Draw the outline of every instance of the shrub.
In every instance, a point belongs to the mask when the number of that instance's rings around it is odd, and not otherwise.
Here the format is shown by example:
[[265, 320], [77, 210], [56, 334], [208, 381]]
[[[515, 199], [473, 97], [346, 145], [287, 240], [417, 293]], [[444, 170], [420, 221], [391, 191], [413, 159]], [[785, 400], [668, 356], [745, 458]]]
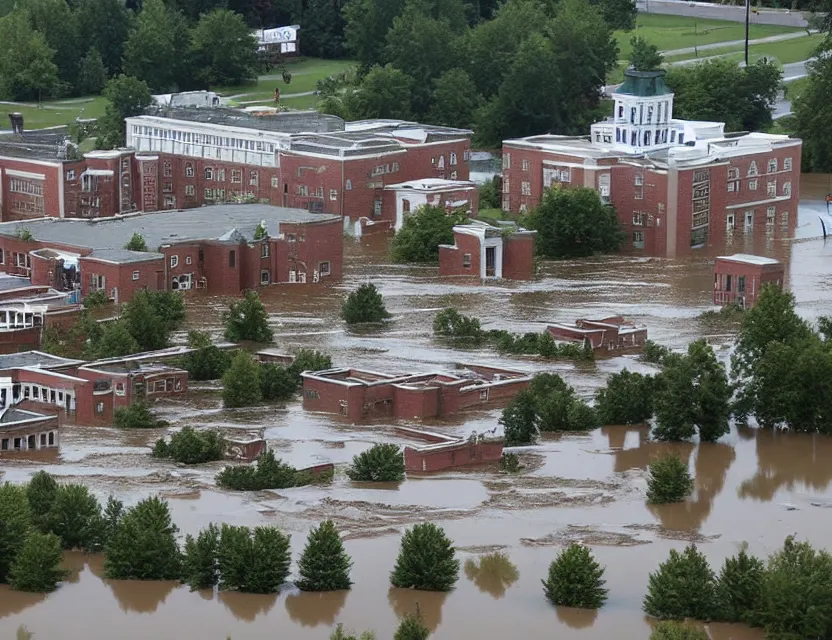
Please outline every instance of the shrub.
[[428, 522], [416, 525], [406, 530], [402, 538], [400, 550], [395, 567], [391, 575], [391, 582], [394, 587], [433, 591], [451, 591], [458, 579], [460, 564], [455, 555], [455, 549], [442, 528], [432, 523]]
[[172, 434], [170, 444], [161, 439], [157, 441], [153, 451], [153, 456], [160, 458], [170, 458], [180, 463], [187, 464], [196, 464], [220, 460], [224, 458], [225, 441], [220, 431], [216, 429], [203, 430], [199, 431], [190, 426], [184, 426], [179, 432]]
[[351, 559], [344, 549], [343, 543], [335, 526], [331, 520], [326, 520], [318, 527], [312, 528], [308, 536], [306, 545], [298, 565], [299, 579], [296, 585], [303, 591], [330, 591], [350, 589], [352, 583], [350, 579]]
[[330, 636], [329, 640], [376, 640], [376, 636], [373, 632], [369, 631], [362, 632], [360, 636], [358, 636], [353, 632], [349, 631], [345, 631], [342, 623], [338, 623], [335, 629]]
[[507, 589], [519, 580], [519, 571], [506, 554], [499, 552], [494, 552], [482, 556], [476, 561], [472, 559], [466, 560], [464, 567], [465, 575], [482, 591], [488, 593], [495, 598], [501, 598]]
[[466, 213], [454, 213], [449, 215], [443, 206], [422, 206], [416, 211], [405, 217], [402, 228], [395, 234], [391, 246], [391, 254], [394, 262], [413, 262], [426, 263], [437, 262], [439, 257], [439, 245], [446, 244], [454, 244], [453, 226], [464, 222], [466, 218]]
[[653, 391], [655, 380], [652, 376], [631, 372], [625, 369], [620, 372], [610, 375], [607, 379], [606, 387], [599, 390], [596, 394], [596, 409], [600, 423], [604, 425], [612, 425], [635, 424], [647, 422], [653, 416]]
[[563, 550], [549, 566], [547, 579], [543, 581], [545, 596], [553, 605], [590, 609], [600, 608], [607, 599], [607, 591], [604, 587], [605, 582], [603, 578], [604, 570], [595, 559], [590, 549], [584, 545], [573, 543]]
[[153, 415], [147, 403], [143, 401], [136, 401], [125, 407], [119, 407], [115, 409], [113, 419], [115, 427], [130, 429], [140, 429], [161, 427], [165, 425], [164, 421], [157, 420]]
[[167, 502], [154, 496], [140, 501], [137, 505], [127, 510], [107, 544], [105, 550], [104, 570], [107, 578], [114, 579], [157, 580], [172, 580], [179, 579], [181, 575], [181, 556], [176, 540], [178, 529], [172, 522]]
[[84, 354], [94, 358], [101, 358], [122, 357], [140, 352], [142, 348], [132, 334], [126, 320], [122, 319], [103, 323], [100, 327], [100, 335], [89, 334], [90, 338], [84, 350]]
[[159, 291], [139, 290], [134, 295], [130, 302], [124, 306], [123, 315], [130, 333], [143, 350], [147, 351], [164, 348], [168, 345], [170, 334], [181, 326], [185, 318], [185, 311], [182, 296], [175, 292], [169, 291]]
[[61, 545], [65, 550], [80, 549], [86, 551], [97, 551], [102, 544], [102, 514], [101, 507], [97, 499], [85, 486], [77, 484], [59, 485], [52, 507], [48, 516], [50, 531], [60, 539]]
[[88, 309], [104, 306], [110, 303], [110, 299], [105, 290], [96, 290], [89, 293], [83, 300], [83, 306]]
[[685, 619], [710, 620], [714, 618], [717, 610], [716, 578], [705, 557], [692, 543], [681, 553], [672, 548], [669, 558], [660, 565], [658, 569], [649, 576], [648, 592], [644, 599], [644, 611], [650, 616], [661, 619]]
[[0, 485], [0, 548], [0, 584], [7, 582], [11, 565], [21, 549], [31, 525], [30, 509], [25, 488], [21, 486], [5, 483]]
[[26, 486], [26, 494], [31, 515], [32, 523], [42, 533], [50, 533], [49, 514], [53, 506], [58, 489], [58, 484], [52, 475], [44, 471], [37, 471]]
[[505, 446], [522, 446], [535, 444], [538, 436], [537, 415], [535, 399], [532, 393], [527, 390], [522, 390], [514, 397], [504, 409], [499, 421], [504, 430]]
[[201, 530], [196, 538], [190, 535], [186, 536], [182, 563], [183, 569], [183, 581], [193, 590], [212, 588], [217, 585], [219, 578], [218, 556], [220, 529], [212, 523], [205, 529]]
[[433, 323], [433, 330], [436, 335], [453, 339], [469, 341], [476, 344], [483, 340], [484, 334], [481, 328], [479, 319], [471, 316], [466, 316], [461, 314], [454, 308], [446, 308], [436, 314]]
[[707, 632], [700, 628], [691, 624], [674, 621], [662, 621], [655, 625], [650, 636], [650, 640], [709, 640], [709, 636]]
[[107, 504], [104, 510], [101, 527], [101, 543], [104, 547], [114, 535], [122, 521], [124, 513], [123, 503], [109, 495]]
[[405, 467], [403, 455], [400, 447], [393, 444], [382, 443], [377, 444], [353, 457], [352, 464], [347, 468], [346, 473], [349, 478], [354, 481], [375, 482], [398, 482], [403, 480], [405, 476]]
[[748, 554], [743, 548], [737, 556], [726, 558], [718, 578], [717, 599], [720, 605], [720, 619], [730, 622], [753, 622], [754, 612], [759, 604], [765, 567], [761, 560]]
[[689, 472], [687, 463], [677, 454], [669, 454], [650, 463], [649, 470], [647, 496], [649, 503], [658, 504], [684, 501], [693, 491], [694, 482]]
[[131, 237], [129, 241], [124, 245], [124, 249], [132, 251], [141, 252], [147, 252], [148, 248], [145, 239], [140, 233], [134, 232]]
[[402, 619], [394, 635], [394, 640], [426, 640], [430, 635], [430, 631], [423, 623], [421, 617], [418, 613], [414, 614], [406, 614]]
[[299, 375], [305, 371], [318, 371], [330, 369], [332, 365], [331, 357], [321, 352], [314, 350], [302, 349], [296, 353], [292, 364], [288, 368], [297, 378], [298, 386], [302, 381]]
[[260, 376], [262, 396], [263, 400], [270, 401], [283, 401], [291, 399], [297, 391], [298, 387], [298, 377], [288, 368], [279, 366], [275, 364], [268, 363], [260, 365]]
[[9, 573], [9, 583], [12, 589], [19, 591], [36, 592], [50, 592], [55, 590], [58, 583], [62, 581], [66, 574], [60, 567], [62, 560], [62, 554], [60, 541], [56, 535], [33, 532], [27, 535], [20, 551], [11, 566]]
[[538, 418], [537, 424], [540, 431], [583, 431], [591, 429], [597, 426], [597, 417], [593, 409], [580, 399], [572, 387], [568, 385], [556, 374], [537, 374], [533, 379], [529, 389], [535, 400], [535, 405]]
[[252, 491], [270, 489], [282, 489], [298, 485], [297, 473], [294, 468], [275, 458], [274, 452], [269, 450], [260, 454], [254, 466], [248, 465], [225, 467], [216, 477], [216, 481], [219, 486], [229, 489], [245, 491]]
[[232, 408], [251, 406], [259, 403], [262, 399], [262, 391], [260, 379], [260, 365], [248, 352], [240, 351], [234, 357], [230, 366], [223, 376], [222, 380], [223, 386], [223, 400], [225, 407]]
[[643, 359], [647, 362], [659, 365], [663, 365], [667, 359], [673, 355], [672, 351], [668, 348], [653, 341], [647, 340], [644, 347], [643, 355]]
[[510, 473], [517, 473], [523, 468], [517, 455], [513, 453], [503, 453], [499, 462], [501, 470]]
[[218, 561], [221, 589], [253, 593], [276, 593], [288, 577], [291, 560], [290, 538], [275, 527], [261, 526], [252, 529], [222, 524], [219, 542]]
[[273, 332], [269, 324], [268, 315], [257, 292], [252, 290], [247, 290], [242, 300], [231, 303], [229, 310], [224, 316], [225, 328], [225, 338], [231, 342], [248, 341], [263, 343], [269, 343], [273, 341]]
[[221, 378], [229, 367], [231, 362], [232, 356], [227, 350], [223, 350], [212, 344], [211, 339], [208, 333], [193, 330], [188, 332], [188, 346], [194, 350], [184, 355], [181, 361], [181, 366], [189, 372], [189, 379], [197, 381], [212, 380]]
[[347, 296], [342, 304], [341, 317], [347, 324], [378, 323], [390, 317], [385, 307], [382, 295], [373, 284], [366, 283], [361, 285]]
[[796, 542], [792, 536], [786, 538], [783, 548], [770, 557], [762, 583], [761, 595], [754, 623], [764, 627], [768, 638], [796, 639], [801, 638], [827, 638], [832, 627], [832, 556], [825, 551], [815, 551], [808, 542]]

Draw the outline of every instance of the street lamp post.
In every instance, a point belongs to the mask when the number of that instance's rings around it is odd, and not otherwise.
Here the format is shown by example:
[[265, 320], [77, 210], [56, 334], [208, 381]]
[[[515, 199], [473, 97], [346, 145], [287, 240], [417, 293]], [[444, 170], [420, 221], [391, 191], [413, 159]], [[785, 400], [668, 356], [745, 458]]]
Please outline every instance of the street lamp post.
[[745, 48], [744, 50], [745, 66], [748, 67], [749, 61], [749, 32], [750, 16], [751, 0], [746, 0], [745, 32]]

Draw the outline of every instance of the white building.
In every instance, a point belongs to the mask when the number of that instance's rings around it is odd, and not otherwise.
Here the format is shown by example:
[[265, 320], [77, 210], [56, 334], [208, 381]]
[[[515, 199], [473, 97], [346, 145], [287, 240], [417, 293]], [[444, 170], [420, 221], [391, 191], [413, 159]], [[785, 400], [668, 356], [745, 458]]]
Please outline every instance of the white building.
[[298, 40], [298, 32], [300, 29], [300, 25], [292, 25], [266, 29], [260, 29], [253, 32], [258, 44], [258, 50], [262, 51], [279, 48], [281, 54], [288, 55], [297, 54], [299, 45]]

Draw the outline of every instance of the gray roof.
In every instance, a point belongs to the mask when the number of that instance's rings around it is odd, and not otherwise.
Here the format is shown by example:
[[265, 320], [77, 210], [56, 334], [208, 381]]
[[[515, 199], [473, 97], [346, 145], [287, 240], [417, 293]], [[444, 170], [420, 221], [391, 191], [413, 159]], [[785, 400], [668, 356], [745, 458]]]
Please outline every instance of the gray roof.
[[25, 278], [0, 274], [0, 291], [4, 291], [31, 286], [31, 281], [29, 278]]
[[0, 156], [16, 157], [57, 162], [61, 161], [59, 151], [63, 145], [63, 141], [69, 136], [68, 127], [56, 127], [42, 130], [24, 131], [22, 137], [15, 136], [8, 130], [0, 131]]
[[252, 239], [260, 222], [264, 220], [269, 236], [278, 236], [281, 223], [309, 223], [328, 222], [341, 219], [336, 215], [311, 213], [305, 209], [286, 208], [260, 204], [222, 204], [212, 206], [182, 210], [176, 210], [89, 220], [48, 218], [0, 223], [0, 236], [15, 236], [20, 228], [27, 228], [36, 240], [99, 250], [117, 250], [119, 256], [129, 254], [122, 248], [135, 233], [142, 235], [149, 247], [203, 240]]
[[163, 254], [152, 252], [140, 252], [123, 249], [97, 249], [92, 252], [87, 257], [109, 262], [124, 264], [165, 258]]
[[45, 419], [51, 417], [43, 414], [11, 407], [0, 415], [0, 424], [7, 425], [35, 419]]
[[282, 133], [320, 132], [342, 131], [344, 127], [344, 120], [334, 115], [322, 114], [313, 110], [279, 112], [267, 115], [255, 115], [240, 109], [228, 107], [200, 108], [187, 108], [148, 109], [146, 115], [204, 123], [216, 124]]
[[29, 367], [36, 367], [46, 369], [50, 369], [77, 364], [81, 364], [85, 361], [68, 359], [37, 351], [25, 351], [20, 353], [4, 354], [0, 354], [0, 370]]

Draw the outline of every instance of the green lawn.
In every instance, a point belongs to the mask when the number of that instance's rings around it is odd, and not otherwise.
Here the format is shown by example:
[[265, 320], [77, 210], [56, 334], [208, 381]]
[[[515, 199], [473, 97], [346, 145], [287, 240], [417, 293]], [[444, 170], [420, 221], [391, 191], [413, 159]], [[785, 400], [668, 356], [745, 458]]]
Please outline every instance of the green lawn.
[[[77, 117], [90, 118], [98, 118], [104, 114], [106, 101], [100, 96], [45, 102], [39, 107], [33, 103], [26, 103], [26, 106], [7, 104], [2, 105], [3, 110], [8, 112], [18, 111], [24, 115], [24, 125], [26, 129], [44, 128], [54, 126], [71, 124]], [[10, 128], [8, 118], [3, 117], [0, 121], [0, 130], [6, 130]]]
[[281, 94], [286, 95], [297, 93], [302, 93], [315, 90], [318, 80], [338, 73], [354, 65], [352, 61], [307, 58], [287, 64], [287, 69], [292, 75], [291, 83], [287, 84], [283, 81], [282, 74], [277, 73], [261, 76], [257, 82], [246, 85], [234, 87], [217, 87], [212, 89], [223, 95], [228, 96], [232, 95], [251, 94], [239, 98], [240, 101], [271, 101], [275, 87], [279, 87]]
[[[774, 58], [782, 64], [787, 64], [806, 60], [812, 57], [816, 48], [823, 41], [823, 36], [818, 34], [790, 40], [750, 45], [749, 50], [750, 55], [757, 58], [766, 57]], [[741, 45], [723, 48], [704, 50], [700, 52], [700, 57], [706, 57], [730, 54], [744, 54], [744, 47]], [[668, 62], [692, 59], [693, 55], [685, 55], [666, 58]]]

